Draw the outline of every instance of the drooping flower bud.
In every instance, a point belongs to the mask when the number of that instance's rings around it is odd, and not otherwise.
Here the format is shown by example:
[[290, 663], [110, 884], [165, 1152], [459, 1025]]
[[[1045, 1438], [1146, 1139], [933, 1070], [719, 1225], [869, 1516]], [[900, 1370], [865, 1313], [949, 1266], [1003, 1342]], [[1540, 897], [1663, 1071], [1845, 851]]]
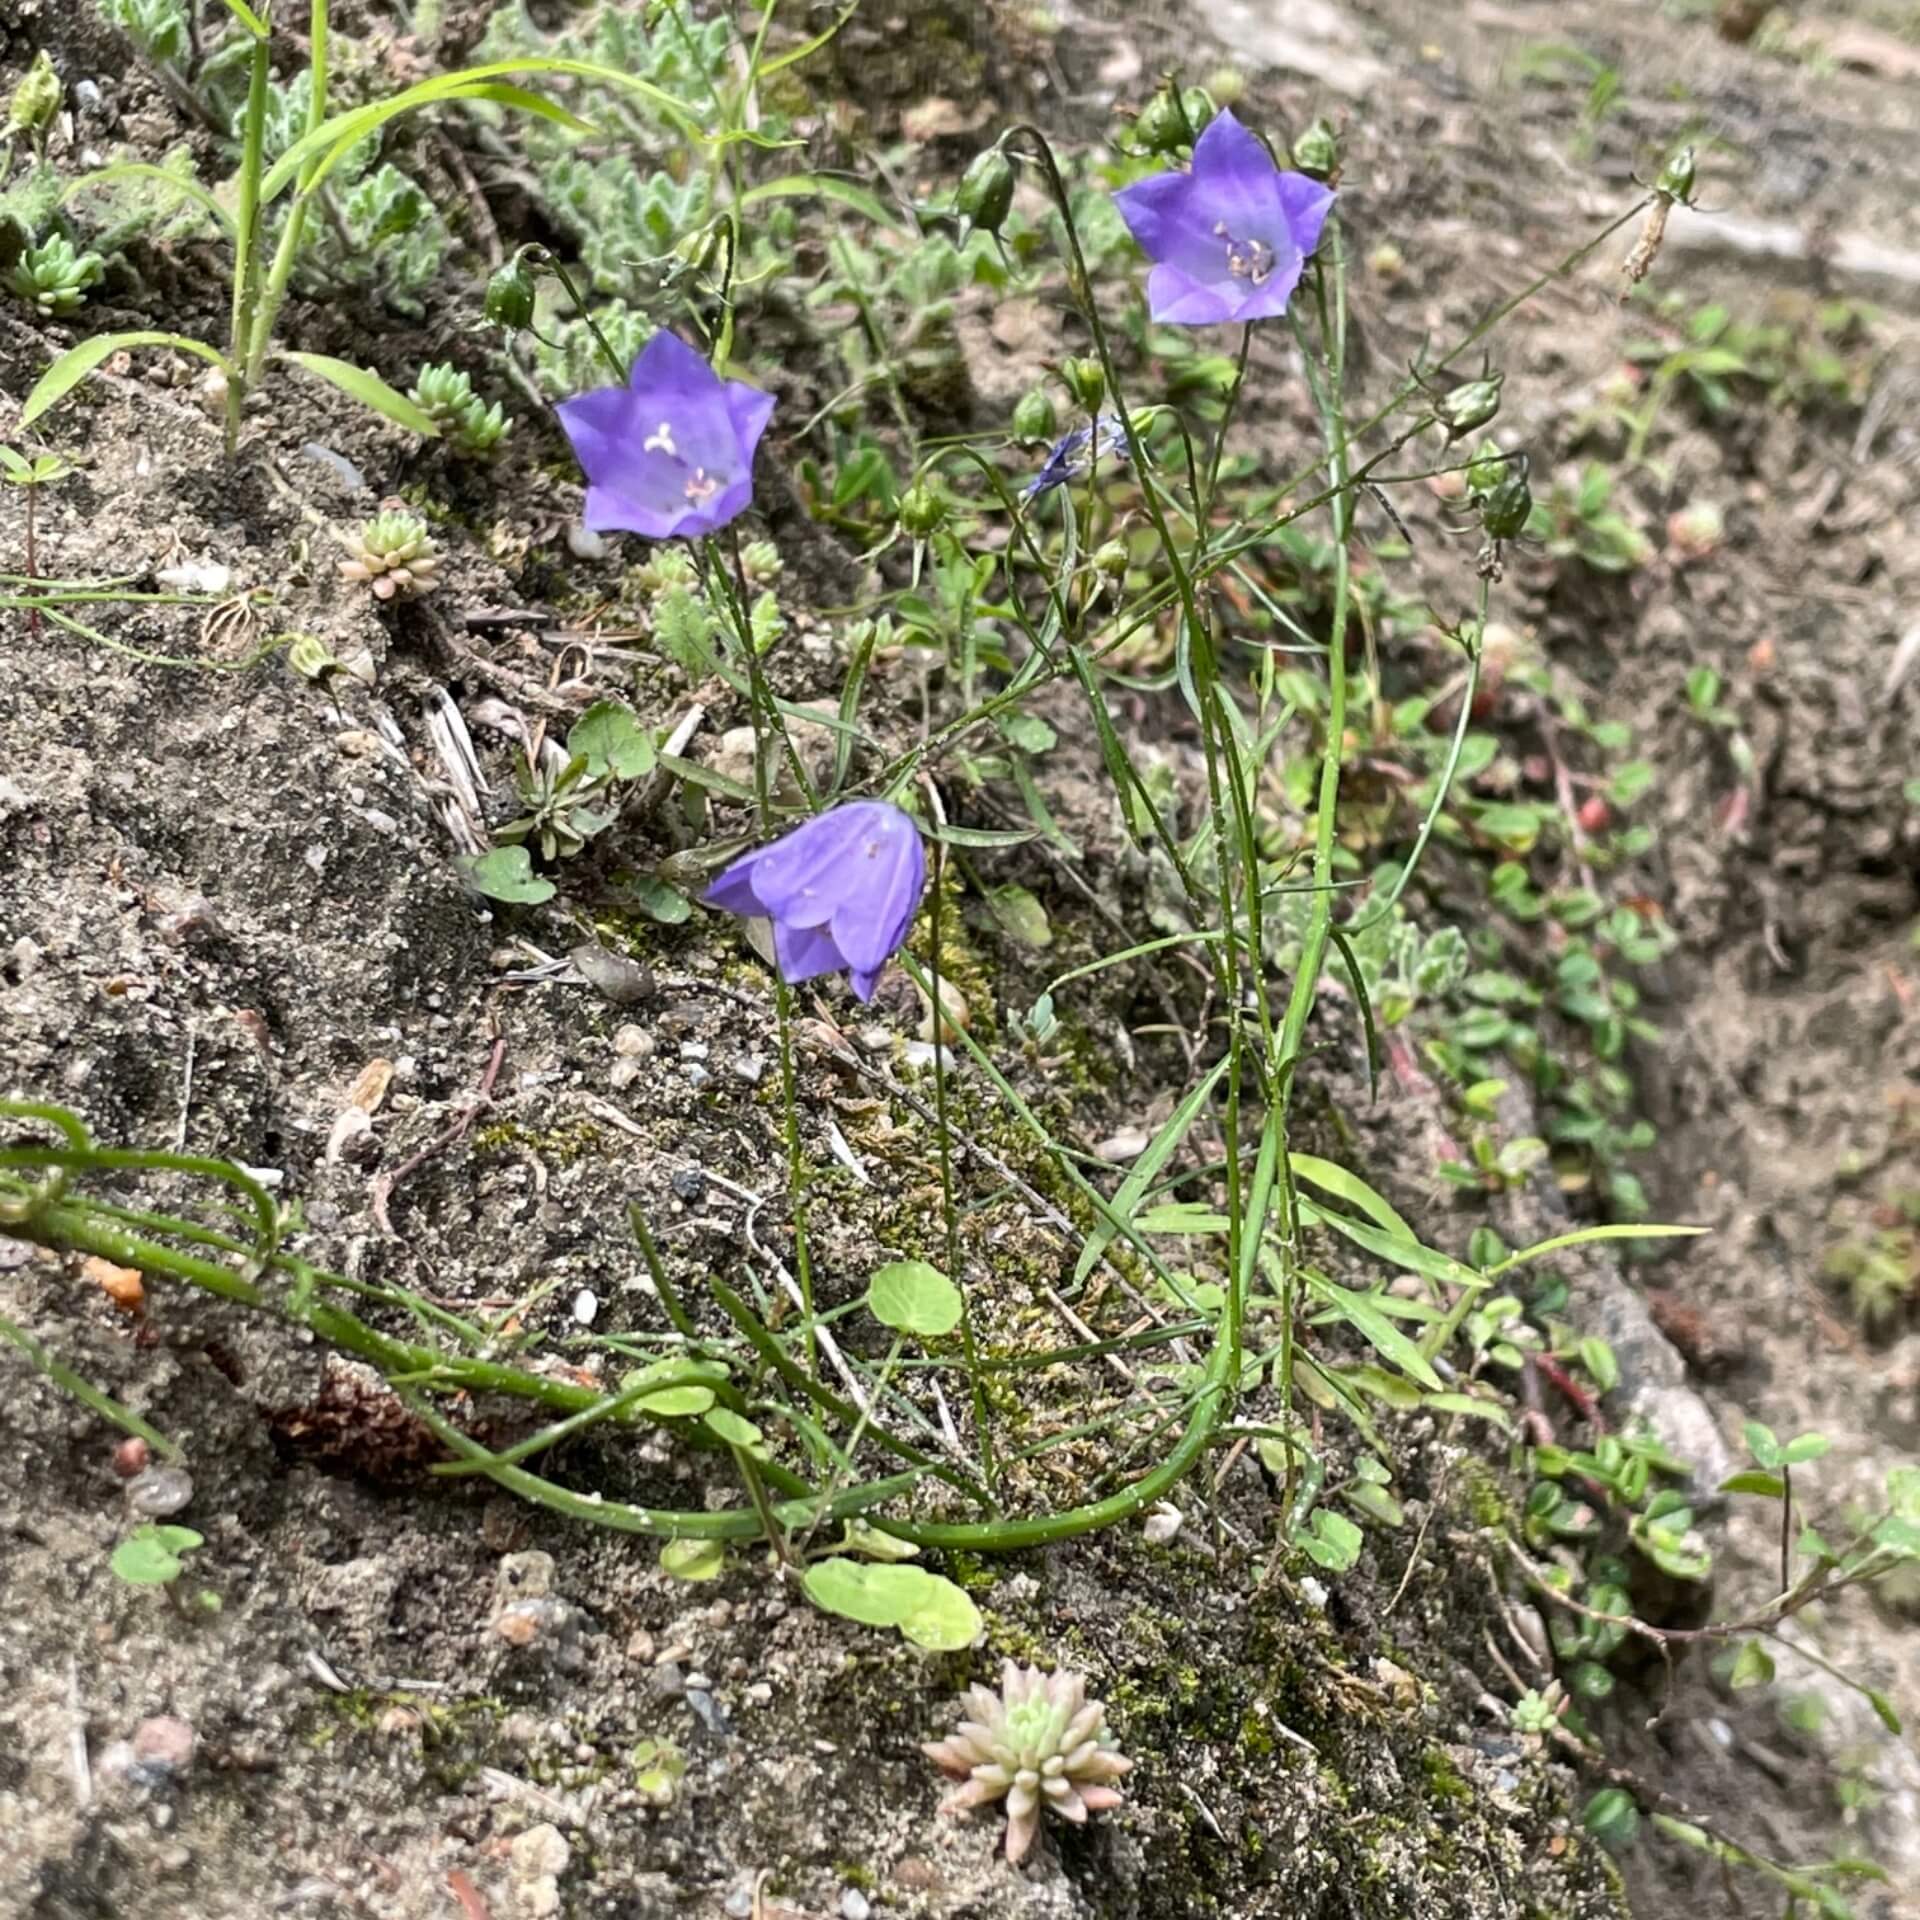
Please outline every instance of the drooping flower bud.
[[22, 132], [37, 133], [48, 126], [60, 109], [64, 96], [63, 86], [45, 49], [40, 49], [26, 74], [15, 89], [9, 107], [6, 131], [10, 134]]
[[1446, 428], [1448, 444], [1489, 423], [1499, 411], [1504, 373], [1497, 374], [1454, 386], [1435, 403], [1435, 415]]
[[1011, 209], [1015, 185], [1014, 168], [1002, 149], [997, 145], [981, 152], [968, 167], [956, 192], [955, 205], [964, 222], [963, 233], [978, 229], [994, 235], [998, 234]]
[[1338, 137], [1332, 125], [1325, 118], [1317, 118], [1294, 141], [1291, 152], [1294, 167], [1299, 171], [1329, 184], [1336, 183], [1342, 168]]
[[1068, 357], [1061, 362], [1059, 370], [1062, 379], [1077, 405], [1089, 414], [1097, 412], [1106, 392], [1105, 374], [1100, 361], [1095, 358]]
[[947, 516], [946, 502], [937, 488], [922, 480], [917, 480], [902, 493], [896, 506], [896, 519], [902, 530], [915, 537], [923, 537], [936, 531], [944, 522]]
[[1135, 144], [1141, 151], [1157, 155], [1172, 156], [1184, 150], [1191, 138], [1180, 99], [1169, 84], [1156, 92], [1135, 118], [1133, 130]]
[[1214, 118], [1218, 110], [1215, 101], [1204, 87], [1194, 86], [1184, 90], [1179, 98], [1190, 137], [1196, 139]]
[[1051, 396], [1044, 388], [1036, 387], [1024, 395], [1014, 410], [1011, 425], [1014, 436], [1024, 441], [1052, 441], [1058, 430], [1057, 410]]
[[1129, 564], [1129, 552], [1125, 541], [1117, 538], [1106, 541], [1092, 554], [1092, 565], [1097, 573], [1110, 580], [1117, 581], [1124, 578]]
[[511, 331], [530, 327], [535, 312], [536, 292], [534, 277], [525, 264], [522, 250], [493, 274], [488, 283], [484, 303], [485, 316], [489, 321]]
[[1469, 462], [1465, 472], [1466, 486], [1469, 497], [1478, 500], [1490, 494], [1500, 483], [1506, 474], [1509, 458], [1492, 439], [1482, 440]]
[[1694, 146], [1686, 145], [1675, 151], [1667, 161], [1656, 182], [1656, 192], [1682, 204], [1691, 205], [1696, 179], [1696, 156]]
[[1527, 475], [1527, 458], [1520, 454], [1511, 461], [1496, 484], [1480, 501], [1482, 525], [1489, 538], [1498, 541], [1516, 539], [1524, 530], [1531, 515], [1533, 502]]

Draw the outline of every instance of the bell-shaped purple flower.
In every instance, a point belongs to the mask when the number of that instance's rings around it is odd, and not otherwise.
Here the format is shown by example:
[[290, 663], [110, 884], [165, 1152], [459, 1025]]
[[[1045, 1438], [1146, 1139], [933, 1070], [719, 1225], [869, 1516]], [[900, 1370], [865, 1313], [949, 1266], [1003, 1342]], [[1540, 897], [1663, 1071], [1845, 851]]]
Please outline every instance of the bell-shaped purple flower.
[[707, 534], [735, 519], [751, 503], [753, 455], [774, 408], [774, 397], [744, 383], [723, 381], [704, 358], [667, 330], [654, 334], [633, 364], [628, 386], [597, 389], [560, 404], [558, 413], [588, 482], [585, 524], [592, 531], [631, 531], [656, 539]]
[[1226, 109], [1210, 121], [1194, 146], [1191, 172], [1174, 171], [1152, 176], [1116, 193], [1114, 199], [1133, 235], [1154, 264], [1147, 284], [1153, 320], [1195, 326], [1281, 316], [1320, 237], [1335, 196], [1329, 188], [1303, 173], [1278, 169], [1264, 144]]
[[763, 916], [771, 921], [781, 976], [791, 984], [845, 969], [860, 1000], [871, 1000], [883, 968], [906, 940], [924, 888], [927, 862], [918, 830], [908, 814], [883, 801], [852, 801], [813, 817], [778, 840], [729, 864], [703, 895], [704, 904], [745, 916]]

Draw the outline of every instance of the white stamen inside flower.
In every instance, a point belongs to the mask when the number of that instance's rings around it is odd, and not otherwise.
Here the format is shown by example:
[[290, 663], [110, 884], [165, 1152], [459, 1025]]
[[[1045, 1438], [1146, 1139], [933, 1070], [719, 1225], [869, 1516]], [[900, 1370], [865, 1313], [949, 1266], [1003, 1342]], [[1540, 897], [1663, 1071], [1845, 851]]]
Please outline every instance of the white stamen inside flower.
[[662, 421], [657, 428], [643, 443], [643, 452], [665, 451], [671, 457], [678, 457], [678, 450], [673, 438], [670, 423]]
[[1257, 239], [1243, 240], [1232, 234], [1223, 221], [1214, 227], [1215, 236], [1225, 239], [1228, 272], [1233, 277], [1247, 279], [1256, 287], [1263, 285], [1271, 275], [1276, 259], [1274, 248]]
[[712, 497], [719, 489], [719, 482], [707, 474], [704, 468], [697, 468], [685, 483], [684, 494], [688, 502], [701, 503]]

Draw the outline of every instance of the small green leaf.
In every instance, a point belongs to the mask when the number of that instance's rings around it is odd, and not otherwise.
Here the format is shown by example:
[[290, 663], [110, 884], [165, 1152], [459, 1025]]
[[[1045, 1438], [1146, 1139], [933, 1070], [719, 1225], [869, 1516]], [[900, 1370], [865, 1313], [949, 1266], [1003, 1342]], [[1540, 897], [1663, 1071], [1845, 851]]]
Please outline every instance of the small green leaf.
[[917, 1558], [922, 1550], [913, 1543], [887, 1533], [858, 1517], [846, 1521], [841, 1540], [837, 1544], [837, 1551], [857, 1553], [871, 1559], [888, 1562], [898, 1562]]
[[1775, 1662], [1758, 1639], [1748, 1639], [1741, 1644], [1728, 1675], [1728, 1685], [1735, 1691], [1771, 1683], [1775, 1676]]
[[332, 356], [282, 349], [277, 357], [329, 382], [363, 405], [425, 439], [440, 438], [440, 428], [430, 415], [371, 371]]
[[1779, 1474], [1761, 1469], [1747, 1469], [1734, 1473], [1721, 1483], [1718, 1490], [1723, 1493], [1748, 1493], [1776, 1499], [1783, 1498], [1786, 1484]]
[[1334, 1573], [1344, 1573], [1356, 1565], [1363, 1542], [1361, 1530], [1351, 1521], [1326, 1507], [1315, 1508], [1307, 1527], [1294, 1530], [1294, 1543], [1320, 1566]]
[[764, 1457], [766, 1449], [762, 1431], [755, 1423], [724, 1407], [715, 1406], [704, 1415], [703, 1426], [727, 1445]]
[[1385, 1487], [1367, 1480], [1356, 1480], [1342, 1490], [1342, 1496], [1349, 1504], [1366, 1516], [1390, 1527], [1397, 1528], [1404, 1525], [1405, 1513], [1400, 1504]]
[[685, 1418], [705, 1415], [715, 1406], [716, 1394], [702, 1381], [722, 1382], [728, 1370], [721, 1363], [664, 1358], [626, 1375], [622, 1381], [622, 1392], [630, 1392], [657, 1378], [671, 1383], [634, 1401], [636, 1411], [658, 1418]]
[[1889, 1732], [1897, 1736], [1902, 1733], [1902, 1721], [1887, 1696], [1870, 1687], [1864, 1689], [1865, 1695], [1876, 1714]]
[[1009, 935], [1023, 946], [1038, 950], [1046, 948], [1052, 944], [1053, 933], [1046, 909], [1035, 895], [1024, 886], [1011, 883], [990, 889], [986, 897], [994, 917]]
[[1769, 1427], [1757, 1421], [1749, 1421], [1744, 1424], [1743, 1432], [1746, 1443], [1753, 1458], [1762, 1468], [1776, 1469], [1783, 1464], [1783, 1451], [1777, 1438]]
[[1609, 1392], [1618, 1384], [1619, 1374], [1618, 1362], [1610, 1345], [1604, 1340], [1593, 1335], [1580, 1339], [1578, 1352], [1582, 1363], [1602, 1394]]
[[1594, 1794], [1584, 1810], [1583, 1824], [1609, 1851], [1618, 1852], [1631, 1845], [1637, 1835], [1640, 1819], [1639, 1810], [1631, 1795], [1620, 1787], [1606, 1787]]
[[686, 895], [653, 875], [634, 875], [627, 881], [627, 891], [635, 906], [650, 919], [661, 925], [680, 925], [691, 917], [691, 905]]
[[584, 756], [591, 777], [637, 778], [653, 770], [656, 759], [655, 744], [628, 707], [617, 701], [602, 700], [589, 707], [568, 733], [568, 754]]
[[725, 1549], [723, 1541], [682, 1539], [665, 1542], [660, 1553], [660, 1568], [673, 1578], [690, 1583], [703, 1583], [717, 1578], [724, 1569]]
[[928, 1338], [950, 1333], [962, 1318], [963, 1302], [957, 1287], [940, 1271], [923, 1261], [911, 1260], [888, 1264], [872, 1275], [866, 1303], [877, 1320], [896, 1331]]
[[183, 1556], [204, 1545], [203, 1535], [186, 1527], [146, 1524], [136, 1527], [115, 1549], [109, 1562], [114, 1575], [132, 1585], [167, 1585], [177, 1578], [183, 1569]]
[[837, 1556], [808, 1567], [802, 1581], [809, 1598], [824, 1610], [875, 1627], [895, 1627], [915, 1643], [936, 1650], [956, 1650], [972, 1644], [984, 1627], [979, 1612], [965, 1592], [953, 1583], [916, 1566], [901, 1564], [870, 1565]]
[[524, 846], [496, 847], [481, 856], [457, 856], [455, 865], [478, 891], [487, 897], [509, 903], [537, 904], [553, 898], [556, 890], [552, 882], [533, 874], [530, 854]]
[[1799, 1436], [1788, 1442], [1782, 1450], [1782, 1463], [1788, 1466], [1800, 1465], [1821, 1457], [1831, 1450], [1831, 1441], [1827, 1436], [1818, 1432], [1810, 1432]]

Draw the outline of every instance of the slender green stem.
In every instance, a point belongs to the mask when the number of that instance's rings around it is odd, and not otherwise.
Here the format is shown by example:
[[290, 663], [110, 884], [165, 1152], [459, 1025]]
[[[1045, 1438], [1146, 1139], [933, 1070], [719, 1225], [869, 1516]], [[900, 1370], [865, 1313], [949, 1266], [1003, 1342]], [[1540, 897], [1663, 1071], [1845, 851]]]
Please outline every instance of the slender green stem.
[[11, 1342], [37, 1370], [73, 1398], [144, 1442], [164, 1459], [175, 1463], [185, 1458], [180, 1448], [150, 1423], [70, 1369], [15, 1322], [0, 1315], [0, 1338]]
[[930, 907], [930, 943], [931, 1009], [936, 1121], [947, 1270], [960, 1295], [962, 1347], [971, 1393], [982, 1480], [991, 1492], [995, 1486], [995, 1468], [990, 1409], [976, 1342], [970, 1289], [963, 1274], [953, 1179], [946, 1065], [948, 1025], [940, 968], [945, 890], [945, 847], [936, 843]]
[[261, 244], [260, 191], [264, 160], [264, 132], [270, 80], [269, 37], [255, 35], [250, 56], [249, 88], [245, 111], [238, 203], [235, 219], [235, 262], [226, 408], [226, 449], [230, 457], [236, 449], [248, 384], [249, 351], [259, 289]]
[[[235, 340], [234, 357], [237, 363], [245, 353], [245, 379], [249, 389], [258, 383], [303, 240], [311, 198], [311, 182], [325, 156], [317, 151], [302, 170], [299, 184], [290, 203], [265, 288], [246, 341]], [[312, 134], [326, 120], [329, 80], [329, 0], [311, 0], [309, 36], [310, 46], [309, 74], [310, 100], [305, 133]]]

